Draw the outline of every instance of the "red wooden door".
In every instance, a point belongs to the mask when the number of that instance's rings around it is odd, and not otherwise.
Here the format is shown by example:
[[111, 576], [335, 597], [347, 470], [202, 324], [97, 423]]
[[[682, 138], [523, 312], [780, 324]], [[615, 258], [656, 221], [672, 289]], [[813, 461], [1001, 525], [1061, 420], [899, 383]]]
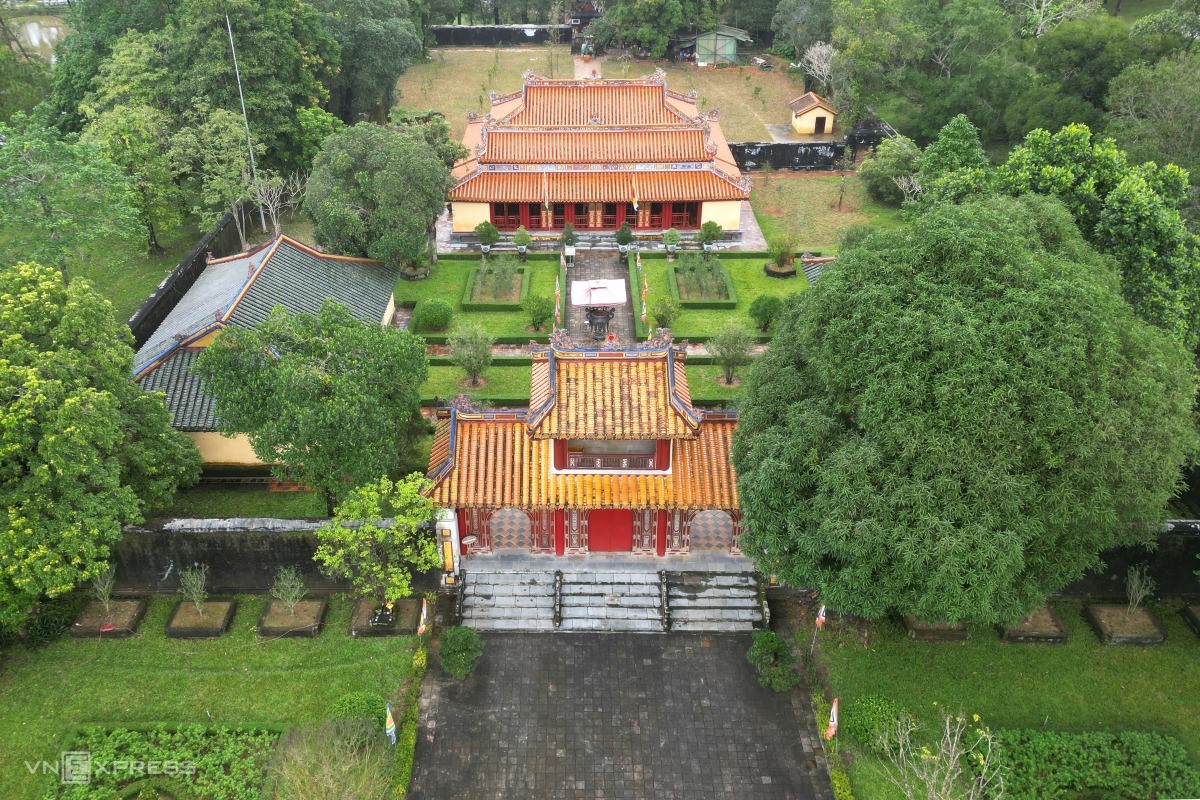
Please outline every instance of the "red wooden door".
[[628, 552], [632, 550], [633, 540], [633, 512], [629, 510], [596, 509], [588, 512], [588, 549], [592, 552]]

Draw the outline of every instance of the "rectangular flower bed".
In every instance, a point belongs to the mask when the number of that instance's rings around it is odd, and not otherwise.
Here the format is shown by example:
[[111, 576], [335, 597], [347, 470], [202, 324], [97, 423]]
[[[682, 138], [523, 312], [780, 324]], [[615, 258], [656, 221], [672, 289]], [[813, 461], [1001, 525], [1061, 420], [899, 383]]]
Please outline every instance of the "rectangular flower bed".
[[1158, 621], [1149, 609], [1141, 606], [1130, 612], [1127, 605], [1094, 604], [1088, 606], [1085, 613], [1087, 619], [1101, 640], [1108, 644], [1125, 644], [1154, 645], [1163, 643], [1166, 638], [1165, 632]]
[[219, 637], [227, 631], [236, 609], [236, 600], [208, 600], [203, 605], [203, 614], [199, 613], [194, 603], [190, 601], [179, 601], [173, 610], [166, 627], [166, 636], [170, 638], [180, 638], [187, 639]]
[[71, 636], [75, 638], [126, 638], [135, 634], [145, 613], [146, 599], [110, 600], [108, 613], [105, 610], [103, 604], [95, 600], [91, 601], [76, 620], [71, 630]]
[[1067, 643], [1068, 634], [1059, 617], [1052, 607], [1045, 605], [1024, 618], [1016, 624], [1002, 627], [1002, 637], [1004, 641], [1018, 643]]
[[517, 267], [512, 288], [507, 298], [476, 297], [485, 292], [480, 285], [480, 292], [476, 291], [477, 284], [486, 279], [477, 268], [468, 274], [460, 305], [463, 311], [519, 311], [524, 300], [528, 297], [532, 280], [526, 277], [532, 273], [532, 268], [524, 265]]
[[970, 633], [966, 626], [960, 623], [936, 622], [924, 622], [916, 619], [910, 615], [905, 615], [902, 620], [908, 635], [912, 638], [924, 641], [965, 641], [970, 639]]
[[327, 600], [323, 598], [303, 600], [296, 604], [293, 613], [289, 613], [285, 605], [279, 601], [272, 601], [267, 604], [259, 621], [258, 632], [260, 636], [271, 638], [290, 637], [314, 637], [319, 634], [327, 611]]
[[419, 621], [420, 611], [420, 601], [410, 598], [398, 601], [395, 605], [392, 624], [388, 625], [372, 625], [370, 620], [378, 601], [368, 600], [357, 600], [351, 620], [350, 632], [352, 636], [359, 637], [409, 635], [415, 633]]
[[672, 297], [679, 302], [682, 308], [689, 309], [735, 309], [738, 304], [737, 293], [728, 269], [719, 259], [714, 258], [717, 265], [717, 274], [722, 296], [718, 297], [691, 297], [685, 288], [680, 288], [681, 274], [678, 262], [667, 266], [667, 279], [668, 289]]

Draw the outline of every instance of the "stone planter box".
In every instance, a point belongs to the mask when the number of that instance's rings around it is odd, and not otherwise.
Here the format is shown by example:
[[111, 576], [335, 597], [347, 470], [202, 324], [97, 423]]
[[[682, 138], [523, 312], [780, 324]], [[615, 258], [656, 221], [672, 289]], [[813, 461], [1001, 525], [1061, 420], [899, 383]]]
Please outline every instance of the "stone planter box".
[[197, 612], [194, 604], [190, 601], [179, 601], [173, 610], [166, 627], [166, 636], [170, 638], [192, 639], [205, 638], [217, 638], [227, 631], [236, 610], [236, 600], [210, 600], [203, 603], [204, 613], [201, 617]]
[[284, 604], [278, 601], [269, 602], [263, 612], [258, 625], [258, 635], [270, 638], [293, 637], [315, 637], [320, 633], [327, 610], [328, 603], [325, 598], [301, 600], [295, 607], [294, 614], [289, 614]]
[[420, 600], [409, 598], [398, 601], [395, 605], [393, 625], [379, 626], [371, 625], [369, 621], [377, 601], [361, 600], [356, 603], [351, 621], [350, 632], [351, 636], [360, 637], [404, 635], [414, 634], [420, 619]]
[[107, 615], [100, 601], [92, 600], [72, 626], [71, 636], [75, 638], [127, 638], [135, 634], [146, 610], [146, 599], [115, 599], [110, 602], [110, 610]]
[[1068, 635], [1059, 617], [1053, 608], [1047, 604], [1013, 625], [1001, 627], [1002, 639], [1007, 642], [1020, 643], [1067, 643]]
[[1187, 605], [1183, 610], [1183, 616], [1189, 627], [1200, 637], [1200, 605]]
[[1125, 644], [1154, 645], [1163, 643], [1166, 638], [1165, 632], [1156, 618], [1146, 607], [1140, 606], [1131, 614], [1127, 614], [1128, 606], [1121, 604], [1094, 604], [1087, 607], [1085, 616], [1103, 643], [1111, 644]]
[[772, 262], [769, 262], [764, 265], [764, 273], [769, 277], [783, 278], [794, 277], [797, 273], [797, 267], [795, 262], [782, 267], [776, 265]]
[[970, 637], [969, 631], [964, 624], [953, 624], [945, 622], [925, 622], [917, 620], [910, 615], [904, 615], [903, 620], [906, 631], [911, 638], [923, 641], [967, 641]]

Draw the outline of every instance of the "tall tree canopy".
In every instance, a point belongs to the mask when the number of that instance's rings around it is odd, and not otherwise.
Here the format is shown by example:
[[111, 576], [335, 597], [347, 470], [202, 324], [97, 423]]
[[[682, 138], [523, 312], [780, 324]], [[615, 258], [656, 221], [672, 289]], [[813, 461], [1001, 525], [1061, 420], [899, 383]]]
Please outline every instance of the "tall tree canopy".
[[18, 112], [28, 113], [49, 94], [51, 86], [51, 72], [49, 64], [37, 58], [22, 59], [6, 47], [0, 49], [0, 112], [0, 124], [6, 123], [12, 115]]
[[133, 366], [132, 333], [114, 318], [112, 308], [84, 279], [66, 286], [52, 267], [21, 263], [0, 268], [0, 458], [0, 580], [0, 627], [15, 627], [42, 596], [57, 596], [104, 570], [110, 547], [121, 538], [121, 525], [141, 521], [144, 508], [166, 504], [177, 488], [199, 478], [200, 455], [187, 436], [172, 429], [162, 397], [148, 394], [130, 381]]
[[1114, 269], [1082, 240], [1070, 216], [1055, 199], [1027, 196], [939, 205], [897, 230], [876, 234], [840, 256], [837, 265], [806, 293], [793, 298], [768, 352], [755, 363], [747, 383], [734, 453], [746, 526], [741, 545], [760, 567], [795, 585], [816, 586], [830, 607], [875, 618], [894, 610], [928, 620], [1013, 621], [1043, 602], [1046, 595], [1098, 565], [1098, 553], [1113, 546], [1154, 541], [1155, 526], [1198, 444], [1193, 415], [1197, 379], [1190, 355], [1177, 339], [1137, 318], [1120, 295]]
[[215, 400], [220, 429], [227, 434], [246, 433], [255, 452], [281, 478], [328, 490], [331, 504], [353, 487], [388, 475], [406, 460], [420, 423], [419, 391], [428, 371], [423, 342], [406, 331], [360, 322], [343, 306], [328, 300], [316, 315], [290, 314], [278, 307], [256, 330], [227, 329], [203, 352], [195, 368]]
[[451, 186], [450, 171], [419, 130], [396, 131], [371, 123], [359, 123], [327, 138], [309, 180], [305, 209], [313, 220], [318, 243], [344, 255], [368, 256], [393, 264], [406, 265], [424, 254], [436, 221], [444, 209], [446, 195]]

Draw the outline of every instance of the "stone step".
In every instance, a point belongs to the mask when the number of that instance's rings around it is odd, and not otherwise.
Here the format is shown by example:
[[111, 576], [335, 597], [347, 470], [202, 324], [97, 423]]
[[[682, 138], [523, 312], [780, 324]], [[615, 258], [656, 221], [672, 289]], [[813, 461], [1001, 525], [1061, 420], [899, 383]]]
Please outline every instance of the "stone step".
[[709, 621], [745, 621], [756, 622], [761, 621], [762, 616], [760, 611], [756, 609], [739, 609], [685, 608], [677, 609], [673, 608], [671, 614], [672, 622], [687, 620], [700, 622]]
[[499, 585], [508, 584], [548, 585], [553, 586], [554, 576], [552, 572], [537, 571], [509, 572], [473, 572], [467, 571], [467, 586], [478, 583]]
[[698, 597], [680, 597], [670, 596], [669, 601], [672, 610], [690, 608], [694, 609], [707, 608], [736, 608], [761, 609], [757, 597], [711, 597], [706, 595]]
[[640, 607], [657, 609], [662, 602], [657, 594], [652, 595], [625, 595], [621, 596], [611, 595], [600, 597], [584, 594], [568, 594], [564, 592], [562, 598], [562, 605], [564, 609], [568, 607], [590, 607], [594, 606], [607, 607]]
[[543, 608], [553, 608], [553, 595], [530, 597], [503, 595], [494, 595], [481, 594], [464, 596], [464, 608], [476, 608], [480, 607], [489, 608], [520, 607]]
[[564, 606], [562, 610], [563, 619], [597, 618], [602, 619], [648, 619], [661, 620], [660, 614], [657, 609], [639, 608], [626, 608], [568, 607]]
[[570, 632], [586, 631], [591, 632], [627, 632], [660, 633], [664, 632], [660, 620], [618, 619], [586, 618], [564, 618], [558, 630]]
[[656, 571], [620, 573], [616, 572], [576, 571], [563, 571], [564, 584], [627, 584], [631, 585], [642, 584], [658, 584], [659, 577]]
[[536, 607], [532, 606], [470, 606], [464, 605], [463, 613], [464, 619], [477, 618], [491, 618], [495, 619], [508, 618], [516, 619], [527, 618], [553, 618], [553, 606]]
[[754, 574], [738, 573], [688, 573], [674, 573], [668, 575], [668, 581], [672, 586], [705, 587], [758, 587]]
[[592, 596], [596, 597], [619, 596], [658, 596], [660, 592], [659, 584], [590, 584], [568, 583], [564, 582], [562, 589], [563, 596]]
[[682, 632], [740, 632], [753, 630], [755, 625], [751, 622], [741, 621], [706, 621], [672, 620], [672, 630]]
[[474, 629], [482, 631], [554, 631], [552, 619], [507, 619], [481, 618], [479, 619], [464, 619], [463, 624]]
[[553, 584], [510, 584], [468, 583], [463, 592], [468, 595], [473, 593], [502, 594], [517, 596], [532, 596], [553, 594], [554, 590]]

